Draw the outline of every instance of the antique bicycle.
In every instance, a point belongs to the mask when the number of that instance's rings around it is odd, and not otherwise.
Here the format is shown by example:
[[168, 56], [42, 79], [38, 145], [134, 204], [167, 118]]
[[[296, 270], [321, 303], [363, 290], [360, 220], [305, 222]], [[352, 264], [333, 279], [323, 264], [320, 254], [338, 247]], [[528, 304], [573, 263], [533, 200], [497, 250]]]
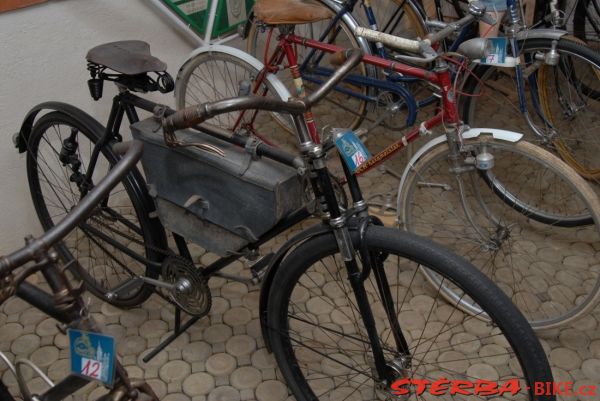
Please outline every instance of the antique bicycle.
[[[436, 239], [464, 256], [496, 280], [522, 310], [536, 329], [556, 327], [583, 315], [599, 301], [600, 281], [595, 270], [594, 247], [599, 238], [595, 206], [597, 199], [590, 186], [571, 169], [542, 150], [521, 141], [521, 134], [502, 130], [468, 128], [460, 122], [455, 102], [444, 101], [444, 94], [455, 100], [458, 82], [451, 83], [448, 64], [431, 49], [424, 61], [445, 63], [437, 69], [428, 70], [373, 56], [365, 56], [362, 63], [374, 65], [392, 73], [421, 79], [437, 85], [442, 107], [434, 117], [422, 123], [379, 152], [356, 172], [360, 174], [389, 158], [417, 138], [428, 135], [437, 124], [447, 129], [453, 123], [466, 140], [455, 150], [452, 139], [443, 136], [430, 142], [410, 160], [399, 189], [398, 215], [401, 223], [409, 230]], [[193, 81], [204, 96], [218, 99], [249, 90], [260, 96], [270, 91], [262, 81], [283, 66], [290, 69], [296, 83], [303, 83], [307, 73], [301, 74], [294, 51], [297, 47], [317, 50], [322, 53], [332, 53], [342, 50], [338, 46], [294, 35], [292, 25], [278, 25], [282, 33], [276, 38], [277, 46], [265, 68], [258, 70], [218, 46], [199, 50], [194, 60], [205, 60], [194, 65]], [[273, 120], [286, 125], [279, 113], [257, 113], [244, 111], [222, 114], [214, 118], [213, 123], [236, 129], [243, 129], [264, 140], [285, 139], [285, 131], [270, 128], [264, 121]], [[366, 32], [375, 40], [419, 54], [425, 42], [405, 39], [357, 28], [355, 33]], [[473, 13], [440, 31], [429, 40], [433, 43], [472, 23], [484, 11], [472, 2]], [[307, 22], [313, 17], [296, 12], [290, 16], [284, 7], [264, 11], [269, 15], [267, 23], [288, 17], [298, 23]], [[417, 101], [405, 90], [402, 104], [408, 112], [407, 123], [413, 126]], [[344, 79], [344, 84], [358, 87], [372, 84], [364, 76], [352, 73]], [[478, 154], [482, 160], [492, 159], [495, 163], [488, 172], [476, 167]], [[343, 103], [349, 88], [342, 85], [333, 96]], [[580, 248], [582, 261], [580, 266], [570, 266], [571, 257], [579, 255]], [[275, 89], [269, 93], [285, 100], [287, 95]], [[492, 132], [492, 142], [486, 143], [484, 132]], [[433, 164], [425, 156], [439, 153]], [[452, 289], [448, 288], [443, 293], [453, 300]], [[314, 127], [311, 134], [318, 140], [317, 131]], [[469, 45], [481, 46], [482, 42], [470, 42]], [[565, 285], [567, 276], [573, 285]], [[321, 116], [314, 110], [314, 120]], [[341, 123], [351, 123], [339, 116]]]
[[[509, 62], [500, 65], [480, 66], [464, 77], [460, 92], [465, 94], [460, 101], [461, 119], [473, 126], [490, 126], [528, 133], [528, 138], [556, 152], [585, 178], [596, 181], [599, 175], [596, 154], [600, 145], [594, 135], [600, 87], [600, 56], [593, 50], [574, 40], [564, 31], [556, 29], [523, 29], [517, 1], [508, 0], [509, 21], [505, 30], [508, 36], [507, 53]], [[366, 118], [362, 128], [368, 131], [379, 126], [392, 130], [399, 130], [411, 125], [406, 120], [404, 92], [408, 89], [419, 94], [417, 106], [429, 105], [438, 99], [429, 95], [431, 88], [423, 88], [422, 82], [415, 82], [414, 78], [375, 70], [366, 63], [358, 67], [354, 75], [363, 75], [368, 82], [360, 86], [343, 84], [337, 94], [332, 95], [323, 111], [317, 110], [323, 125], [333, 124], [332, 117], [327, 111], [335, 107], [343, 121], [351, 122], [354, 129]], [[324, 20], [295, 25], [295, 32], [300, 36], [338, 45], [342, 47], [355, 46], [362, 48], [366, 54], [374, 53], [368, 43], [353, 34], [357, 26], [367, 26], [365, 22], [359, 23], [349, 14], [358, 1], [344, 2], [343, 6], [326, 0], [323, 4], [329, 11]], [[421, 37], [430, 30], [446, 26], [448, 22], [428, 20], [418, 2], [407, 0], [399, 4], [392, 2], [376, 4], [383, 19], [369, 19], [369, 27], [375, 23], [384, 32], [411, 38]], [[179, 109], [191, 104], [208, 89], [197, 84], [204, 79], [202, 50], [192, 53], [178, 74], [176, 89], [176, 102]], [[312, 91], [331, 71], [331, 67], [321, 53], [299, 45], [296, 50], [306, 89]], [[277, 44], [276, 40], [267, 41], [271, 29], [261, 25], [261, 21], [251, 18], [248, 33], [247, 51], [266, 63], [265, 56], [271, 54]], [[447, 47], [451, 52], [476, 30], [466, 26]], [[277, 74], [290, 91], [294, 90], [291, 78], [284, 74]], [[489, 118], [485, 110], [497, 110], [502, 117], [499, 122]], [[376, 47], [378, 54], [394, 59], [394, 51], [387, 55], [382, 44]], [[523, 119], [511, 118], [519, 112]], [[548, 21], [556, 19], [551, 11]]]
[[[81, 283], [73, 283], [69, 270], [77, 275], [76, 263], [62, 264], [57, 253], [51, 248], [61, 241], [83, 221], [92, 215], [112, 189], [134, 168], [142, 153], [142, 144], [138, 142], [116, 144], [112, 150], [116, 154], [125, 153], [112, 168], [106, 177], [96, 182], [94, 187], [59, 223], [37, 239], [28, 235], [25, 247], [14, 252], [0, 257], [0, 275], [2, 284], [0, 288], [0, 303], [16, 295], [44, 313], [60, 322], [63, 331], [75, 340], [86, 336], [90, 345], [96, 344], [97, 338], [89, 339], [101, 333], [98, 326], [90, 315], [82, 298], [83, 290]], [[92, 349], [93, 353], [84, 355], [97, 367], [95, 371], [76, 370], [55, 385], [32, 361], [20, 358], [13, 364], [5, 354], [0, 351], [0, 358], [16, 377], [20, 398], [26, 401], [35, 400], [46, 401], [61, 400], [74, 393], [94, 379], [100, 380], [111, 387], [101, 399], [120, 400], [157, 400], [156, 396], [149, 385], [142, 381], [133, 381], [129, 379], [126, 371], [116, 359], [115, 353], [105, 346], [105, 359], [97, 360], [96, 348]], [[40, 376], [49, 389], [40, 394], [34, 394], [29, 385], [25, 372], [31, 368], [35, 374]], [[31, 284], [26, 278], [40, 272], [43, 276], [50, 292], [42, 286]], [[14, 400], [13, 396], [5, 384], [0, 381], [0, 398], [5, 401]], [[106, 375], [99, 369], [105, 361]]]
[[[86, 271], [80, 274], [91, 290], [113, 304], [130, 307], [143, 300], [146, 292], [156, 290], [190, 314], [202, 317], [210, 307], [210, 289], [205, 283], [223, 267], [244, 256], [255, 259], [259, 245], [314, 213], [322, 222], [289, 238], [279, 249], [254, 263], [252, 269], [262, 277], [260, 312], [263, 333], [297, 399], [329, 398], [358, 391], [365, 400], [391, 395], [393, 382], [402, 377], [429, 377], [440, 372], [447, 378], [471, 376], [468, 367], [477, 366], [489, 355], [502, 357], [485, 377], [499, 376], [519, 386], [522, 399], [555, 399], [536, 396], [527, 390], [536, 381], [552, 381], [544, 351], [523, 317], [504, 294], [472, 266], [433, 243], [402, 231], [379, 226], [377, 220], [369, 217], [355, 176], [346, 168], [352, 202], [350, 208], [342, 210], [324, 160], [332, 146], [311, 141], [302, 114], [327, 94], [362, 58], [355, 51], [321, 89], [303, 100], [285, 101], [254, 96], [200, 106], [178, 113], [134, 95], [133, 91], [169, 89], [163, 63], [151, 56], [147, 45], [133, 40], [97, 46], [88, 53], [91, 94], [98, 99], [102, 81], [114, 81], [121, 90], [113, 100], [114, 107], [107, 130], [76, 107], [51, 102], [36, 106], [28, 116], [15, 142], [27, 155], [33, 202], [44, 226], [49, 229], [60, 222], [69, 209], [96, 185], [96, 175], [115, 165], [110, 145], [121, 140], [117, 130], [123, 117], [133, 118], [133, 135], [145, 143], [143, 165], [147, 183], [135, 169], [56, 250], [63, 259]], [[201, 123], [208, 115], [248, 106], [291, 113], [304, 157], [300, 158], [259, 142], [240, 131], [233, 135], [217, 127], [202, 124], [202, 131], [174, 131], [179, 127]], [[480, 305], [482, 321], [451, 306], [418, 273], [423, 266], [437, 272], [445, 285], [456, 285], [472, 305]], [[195, 266], [189, 257], [184, 237], [188, 236], [222, 257], [208, 266]], [[485, 327], [473, 338], [447, 344], [448, 336], [458, 335], [467, 324]], [[169, 249], [163, 225], [171, 230], [180, 255]], [[136, 108], [153, 112], [153, 117], [137, 122]], [[465, 341], [487, 347], [484, 353], [463, 348]], [[314, 195], [304, 197], [306, 179]], [[423, 325], [413, 326], [415, 316]]]

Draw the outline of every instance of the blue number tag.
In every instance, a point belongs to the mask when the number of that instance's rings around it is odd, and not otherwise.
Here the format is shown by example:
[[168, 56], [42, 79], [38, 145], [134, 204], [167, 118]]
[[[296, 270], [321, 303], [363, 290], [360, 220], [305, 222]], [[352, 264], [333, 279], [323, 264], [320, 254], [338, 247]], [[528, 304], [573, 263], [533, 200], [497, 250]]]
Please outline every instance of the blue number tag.
[[335, 141], [335, 145], [342, 156], [345, 163], [352, 173], [354, 173], [358, 167], [367, 161], [371, 156], [369, 152], [353, 131], [347, 131], [337, 135]]
[[492, 43], [492, 52], [486, 58], [482, 58], [481, 61], [482, 64], [503, 64], [506, 62], [507, 48], [507, 39], [503, 37], [498, 38], [491, 38], [487, 39]]
[[114, 380], [116, 361], [116, 350], [114, 337], [97, 333], [89, 332], [73, 329], [68, 329], [69, 345], [72, 373], [86, 378], [99, 381], [111, 387]]

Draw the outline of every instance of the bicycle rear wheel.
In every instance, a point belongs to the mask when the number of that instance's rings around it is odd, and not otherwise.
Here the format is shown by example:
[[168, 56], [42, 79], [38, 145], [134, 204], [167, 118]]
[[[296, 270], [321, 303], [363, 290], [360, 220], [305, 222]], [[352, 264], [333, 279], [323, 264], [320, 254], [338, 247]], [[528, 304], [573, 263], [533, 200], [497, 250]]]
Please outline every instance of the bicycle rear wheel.
[[[107, 298], [106, 293], [135, 276], [142, 275], [156, 278], [161, 269], [149, 265], [161, 262], [164, 255], [157, 250], [166, 249], [165, 233], [159, 222], [148, 217], [153, 210], [153, 204], [147, 193], [140, 173], [135, 169], [109, 195], [83, 223], [55, 247], [67, 266], [77, 262], [80, 268], [70, 267], [74, 274], [80, 273], [89, 290], [104, 301], [119, 307], [134, 307], [145, 301], [152, 293], [153, 288], [145, 284], [118, 298]], [[108, 171], [119, 160], [108, 145], [102, 147], [90, 181], [84, 179], [89, 167], [92, 150], [103, 134], [102, 128], [98, 123], [93, 124], [83, 117], [73, 117], [60, 112], [52, 112], [43, 116], [35, 123], [27, 143], [27, 172], [30, 190], [34, 206], [43, 228], [48, 230], [62, 220], [80, 200], [84, 191], [89, 191]], [[66, 151], [68, 142], [71, 150], [68, 162], [61, 160], [61, 153]]]
[[[353, 288], [333, 235], [328, 234], [305, 242], [284, 259], [275, 276], [268, 303], [268, 330], [271, 347], [283, 375], [297, 400], [388, 400], [479, 399], [488, 398], [446, 393], [436, 396], [412, 392], [403, 396], [395, 396], [391, 384], [398, 379], [428, 380], [432, 382], [441, 378], [464, 381], [475, 378], [497, 382], [513, 380], [522, 391], [510, 399], [554, 399], [533, 397], [524, 389], [536, 382], [551, 380], [552, 375], [542, 348], [525, 319], [498, 288], [472, 266], [434, 243], [399, 230], [372, 226], [367, 229], [365, 239], [370, 257], [375, 262], [365, 281]], [[439, 295], [440, 289], [429, 286], [418, 272], [425, 267], [435, 270], [446, 281], [461, 289], [463, 296], [477, 302], [492, 318], [492, 322], [484, 323], [447, 304]], [[355, 296], [364, 290], [374, 318], [376, 337], [370, 339]], [[385, 378], [377, 373], [374, 356], [379, 344], [385, 361]], [[353, 235], [354, 247], [359, 248], [358, 235]]]
[[[561, 160], [541, 148], [523, 141], [516, 143], [494, 140], [486, 135], [479, 138], [466, 140], [463, 150], [454, 161], [446, 142], [436, 146], [412, 163], [403, 187], [399, 189], [402, 222], [407, 230], [432, 239], [448, 247], [471, 262], [495, 282], [521, 310], [535, 329], [541, 330], [558, 327], [580, 317], [598, 303], [600, 296], [600, 266], [597, 262], [595, 249], [600, 245], [600, 202], [589, 185]], [[472, 163], [473, 158], [485, 152], [494, 158], [494, 168], [481, 172]], [[466, 311], [482, 317], [481, 311], [462, 298], [458, 304]], [[441, 291], [454, 303], [459, 300], [453, 288], [443, 286]], [[439, 277], [429, 271], [424, 271], [434, 285], [439, 285]], [[592, 225], [580, 225], [586, 218], [591, 221]], [[515, 207], [515, 200], [528, 208]]]
[[582, 44], [576, 43], [563, 37], [557, 42], [558, 64], [553, 66], [542, 61], [544, 56], [550, 54], [552, 46], [553, 39], [530, 39], [519, 43], [522, 55], [521, 66], [531, 74], [526, 83], [527, 106], [535, 128], [544, 134], [544, 139], [535, 135], [525, 118], [515, 118], [515, 114], [521, 114], [514, 70], [509, 68], [488, 67], [479, 67], [474, 70], [475, 75], [467, 78], [463, 87], [465, 94], [460, 103], [464, 121], [475, 128], [480, 126], [507, 129], [519, 132], [527, 132], [527, 139], [557, 151], [564, 160], [586, 178], [594, 180], [600, 179], [600, 160], [597, 156], [600, 151], [600, 138], [597, 134], [600, 124], [598, 117], [600, 110], [600, 55]]

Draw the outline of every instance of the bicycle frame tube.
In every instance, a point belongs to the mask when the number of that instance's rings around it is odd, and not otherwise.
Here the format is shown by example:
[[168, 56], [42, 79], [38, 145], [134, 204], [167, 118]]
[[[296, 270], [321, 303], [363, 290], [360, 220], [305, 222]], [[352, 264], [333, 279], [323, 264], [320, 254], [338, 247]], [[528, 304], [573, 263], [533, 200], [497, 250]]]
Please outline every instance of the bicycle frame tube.
[[[443, 68], [438, 71], [430, 71], [420, 68], [406, 65], [393, 61], [387, 60], [377, 56], [365, 55], [362, 62], [427, 81], [439, 86], [441, 90], [442, 107], [440, 112], [430, 119], [414, 129], [397, 141], [375, 155], [357, 169], [355, 173], [358, 175], [370, 170], [395, 154], [420, 136], [441, 123], [454, 124], [460, 124], [457, 107], [452, 89], [451, 77], [448, 68]], [[283, 36], [281, 40], [281, 46], [291, 48], [291, 44], [306, 46], [328, 53], [343, 51], [344, 49], [338, 46], [300, 37], [293, 34]]]

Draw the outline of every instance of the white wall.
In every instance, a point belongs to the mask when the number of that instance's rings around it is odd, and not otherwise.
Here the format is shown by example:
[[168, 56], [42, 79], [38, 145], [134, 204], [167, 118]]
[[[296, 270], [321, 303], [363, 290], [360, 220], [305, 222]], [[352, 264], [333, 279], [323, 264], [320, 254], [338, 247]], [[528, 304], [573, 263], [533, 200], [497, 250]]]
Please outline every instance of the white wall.
[[[88, 74], [84, 57], [88, 49], [105, 42], [129, 39], [139, 39], [150, 43], [153, 54], [167, 63], [169, 72], [175, 76], [179, 66], [193, 47], [183, 36], [179, 36], [147, 0], [52, 0], [37, 6], [0, 14], [0, 255], [22, 244], [23, 237], [30, 233], [35, 235], [41, 232], [30, 198], [27, 183], [24, 155], [18, 154], [11, 141], [12, 134], [18, 131], [23, 118], [30, 108], [43, 101], [58, 100], [76, 105], [105, 124], [112, 97], [115, 92], [114, 85], [105, 84], [104, 97], [98, 102], [94, 102], [89, 95], [87, 84]], [[168, 104], [173, 104], [173, 96], [156, 94], [152, 98]]]

